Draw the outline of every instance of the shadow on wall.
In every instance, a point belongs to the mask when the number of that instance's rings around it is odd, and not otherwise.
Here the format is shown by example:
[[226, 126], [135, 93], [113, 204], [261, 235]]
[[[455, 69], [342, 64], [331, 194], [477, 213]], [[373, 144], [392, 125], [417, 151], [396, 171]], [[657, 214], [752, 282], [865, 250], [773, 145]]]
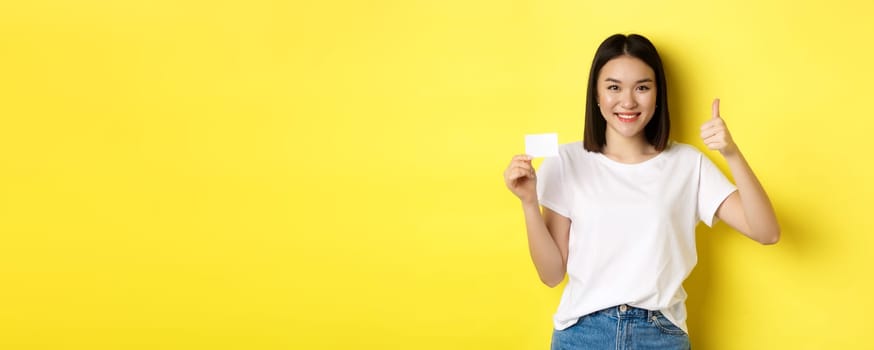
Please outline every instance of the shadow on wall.
[[[720, 273], [713, 266], [713, 260], [732, 260], [732, 256], [721, 259], [718, 257], [725, 254], [737, 254], [737, 252], [727, 252], [720, 248], [726, 239], [731, 239], [730, 235], [743, 235], [722, 222], [711, 229], [702, 224], [698, 226], [697, 234], [698, 265], [684, 285], [689, 295], [687, 300], [688, 324], [693, 347], [704, 348], [717, 348], [718, 329], [713, 328], [711, 320], [718, 315], [716, 306], [721, 302], [710, 296], [716, 291], [726, 288], [716, 276]], [[804, 200], [782, 197], [777, 197], [771, 194], [772, 200], [781, 226], [782, 236], [777, 248], [796, 261], [822, 261], [820, 255], [826, 253], [818, 249], [811, 249], [815, 234], [823, 230], [814, 223], [823, 221], [809, 213], [816, 213], [817, 208], [804, 208]], [[757, 247], [758, 243], [749, 239], [750, 249], [771, 248]]]
[[[698, 257], [698, 263], [693, 272], [684, 285], [689, 296], [687, 300], [688, 322], [693, 348], [717, 348], [718, 330], [710, 326], [720, 300], [713, 300], [712, 293], [727, 287], [720, 284], [720, 279], [715, 277], [716, 272], [712, 261], [720, 260], [720, 254], [730, 254], [720, 247], [722, 242], [734, 235], [742, 235], [723, 223], [719, 223], [712, 229], [702, 224], [696, 229]], [[763, 183], [775, 207], [782, 231], [782, 236], [777, 248], [785, 255], [796, 261], [821, 261], [822, 250], [812, 248], [812, 244], [818, 232], [824, 232], [825, 227], [820, 227], [824, 221], [814, 216], [824, 208], [813, 208], [806, 198], [790, 198], [793, 193], [778, 193], [767, 183]], [[669, 52], [660, 52], [666, 71], [669, 93], [669, 105], [671, 110], [672, 138], [680, 142], [693, 144], [700, 143], [698, 131], [703, 120], [693, 117], [701, 114], [701, 108], [690, 103], [692, 95], [690, 91], [693, 87], [686, 83], [693, 73], [684, 70], [683, 57], [675, 60]], [[705, 154], [719, 164], [721, 160], [717, 154], [701, 149]], [[751, 249], [755, 249], [756, 242], [749, 240]], [[709, 112], [709, 103], [703, 109], [705, 114]], [[794, 173], [789, 171], [780, 176], [790, 176]], [[721, 169], [728, 175], [726, 167]], [[770, 178], [771, 183], [779, 179]], [[751, 164], [754, 170], [757, 164]]]

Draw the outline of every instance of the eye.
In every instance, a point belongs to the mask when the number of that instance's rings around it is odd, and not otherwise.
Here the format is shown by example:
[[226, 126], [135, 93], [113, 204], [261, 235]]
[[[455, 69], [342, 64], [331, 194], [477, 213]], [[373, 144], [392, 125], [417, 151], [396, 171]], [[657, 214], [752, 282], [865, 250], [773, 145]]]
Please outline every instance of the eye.
[[617, 91], [619, 90], [619, 86], [617, 85], [610, 85], [606, 87], [608, 91], [609, 90], [613, 91]]
[[650, 87], [645, 85], [640, 85], [642, 86], [638, 86], [638, 90], [641, 91], [649, 91], [651, 89]]

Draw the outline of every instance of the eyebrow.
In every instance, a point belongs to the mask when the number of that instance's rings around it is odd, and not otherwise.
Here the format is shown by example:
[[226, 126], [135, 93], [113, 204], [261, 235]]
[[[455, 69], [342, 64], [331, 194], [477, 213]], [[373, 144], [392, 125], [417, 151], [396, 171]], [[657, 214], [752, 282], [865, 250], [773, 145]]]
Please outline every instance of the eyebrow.
[[[637, 84], [647, 82], [653, 82], [653, 79], [649, 78], [646, 78], [639, 80], [635, 83]], [[605, 79], [605, 81], [619, 83], [623, 83], [617, 79], [608, 77], [608, 78]]]

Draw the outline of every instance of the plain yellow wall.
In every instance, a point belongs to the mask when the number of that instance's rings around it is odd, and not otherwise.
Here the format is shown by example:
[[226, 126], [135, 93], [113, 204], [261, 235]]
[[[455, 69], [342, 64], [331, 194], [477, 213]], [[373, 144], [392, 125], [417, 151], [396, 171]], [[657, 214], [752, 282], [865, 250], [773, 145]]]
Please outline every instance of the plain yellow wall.
[[[591, 59], [599, 42], [612, 33], [642, 33], [654, 41], [666, 62], [675, 139], [701, 147], [696, 130], [709, 116], [711, 98], [722, 97], [722, 113], [735, 138], [770, 193], [785, 232], [777, 246], [763, 247], [720, 224], [714, 229], [699, 226], [700, 264], [688, 282], [692, 346], [701, 349], [841, 349], [874, 343], [871, 200], [874, 193], [871, 168], [874, 7], [865, 1], [627, 1], [623, 2], [545, 1], [98, 1], [3, 1], [0, 19], [0, 347], [10, 349], [545, 349], [551, 334], [551, 319], [561, 291], [541, 285], [529, 259], [519, 203], [504, 187], [501, 173], [512, 155], [522, 152], [525, 133], [558, 132], [563, 143], [581, 138], [585, 84]], [[707, 153], [725, 170], [723, 159]]]

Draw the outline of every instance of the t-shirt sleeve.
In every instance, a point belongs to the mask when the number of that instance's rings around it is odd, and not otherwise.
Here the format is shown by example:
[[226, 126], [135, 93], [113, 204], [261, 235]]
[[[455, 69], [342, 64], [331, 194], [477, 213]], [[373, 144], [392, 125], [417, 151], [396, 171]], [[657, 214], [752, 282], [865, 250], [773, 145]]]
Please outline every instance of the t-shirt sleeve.
[[711, 228], [713, 226], [715, 214], [719, 207], [728, 196], [736, 190], [735, 185], [731, 183], [715, 164], [706, 156], [701, 154], [698, 194], [698, 218]]
[[567, 198], [566, 192], [567, 190], [564, 185], [562, 161], [560, 157], [547, 157], [543, 162], [537, 172], [537, 193], [540, 204], [565, 217], [570, 217], [570, 207]]

